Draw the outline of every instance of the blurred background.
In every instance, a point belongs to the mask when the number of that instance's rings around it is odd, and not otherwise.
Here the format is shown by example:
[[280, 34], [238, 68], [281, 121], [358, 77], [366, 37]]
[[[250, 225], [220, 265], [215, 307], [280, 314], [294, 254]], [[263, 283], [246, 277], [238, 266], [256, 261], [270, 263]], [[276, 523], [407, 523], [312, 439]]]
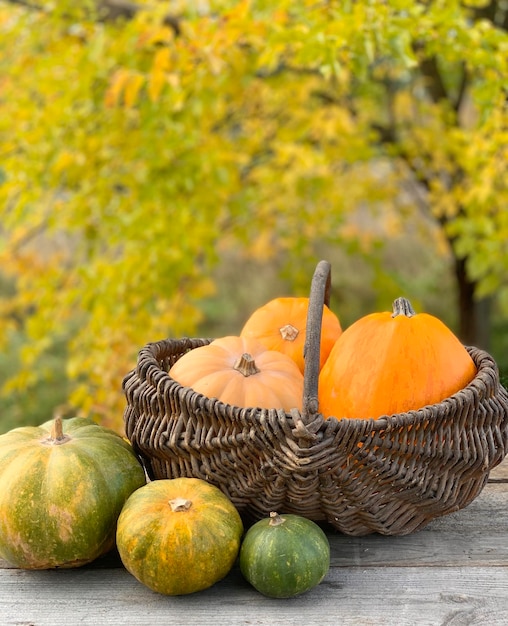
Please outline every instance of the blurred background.
[[122, 379], [135, 365], [138, 350], [146, 343], [167, 337], [238, 335], [249, 314], [275, 296], [308, 295], [315, 264], [322, 258], [332, 263], [332, 308], [345, 328], [364, 314], [390, 309], [394, 298], [405, 295], [417, 311], [438, 315], [466, 344], [485, 348], [496, 358], [505, 382], [508, 365], [508, 4], [504, 1], [279, 1], [99, 0], [95, 2], [0, 0], [0, 431], [50, 420], [56, 407], [66, 404], [70, 413], [89, 416], [121, 432], [123, 421]]

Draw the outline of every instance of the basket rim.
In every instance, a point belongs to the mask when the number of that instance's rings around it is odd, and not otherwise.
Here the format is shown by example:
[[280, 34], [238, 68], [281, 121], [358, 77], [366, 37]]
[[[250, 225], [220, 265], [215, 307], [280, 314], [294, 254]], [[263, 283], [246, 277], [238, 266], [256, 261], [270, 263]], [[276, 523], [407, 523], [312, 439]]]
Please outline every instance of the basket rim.
[[318, 411], [311, 416], [306, 415], [296, 408], [288, 412], [281, 408], [241, 407], [225, 403], [213, 397], [206, 396], [178, 383], [164, 366], [168, 350], [180, 346], [183, 353], [190, 349], [211, 343], [214, 338], [168, 338], [146, 344], [139, 352], [137, 367], [124, 377], [123, 389], [128, 395], [129, 379], [134, 376], [159, 392], [173, 390], [183, 399], [188, 406], [199, 406], [201, 410], [215, 413], [227, 419], [258, 422], [268, 416], [274, 416], [285, 419], [307, 429], [310, 424], [314, 424], [311, 431], [316, 432], [323, 424], [327, 429], [338, 430], [346, 429], [366, 433], [390, 430], [424, 422], [443, 412], [447, 414], [461, 405], [473, 402], [475, 406], [487, 399], [495, 397], [504, 388], [500, 383], [498, 367], [493, 357], [485, 350], [472, 346], [464, 346], [473, 360], [477, 370], [473, 379], [463, 388], [439, 402], [405, 412], [381, 416], [377, 418], [351, 418], [332, 416], [326, 417]]

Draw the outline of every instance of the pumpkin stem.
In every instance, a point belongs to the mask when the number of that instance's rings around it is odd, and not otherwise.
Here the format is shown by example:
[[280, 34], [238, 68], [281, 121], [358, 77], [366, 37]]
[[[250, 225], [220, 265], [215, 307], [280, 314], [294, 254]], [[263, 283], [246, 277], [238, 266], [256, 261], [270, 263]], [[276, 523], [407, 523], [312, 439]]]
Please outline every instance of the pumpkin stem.
[[192, 501], [185, 498], [178, 497], [173, 499], [168, 502], [173, 512], [181, 512], [188, 511], [192, 505]]
[[407, 317], [411, 317], [417, 315], [413, 308], [409, 300], [403, 297], [399, 297], [394, 301], [392, 306], [393, 308], [392, 318], [393, 318], [399, 315], [403, 315]]
[[61, 416], [57, 414], [52, 422], [52, 426], [50, 435], [41, 440], [41, 443], [45, 445], [60, 445], [65, 443], [71, 439], [71, 437], [63, 433], [63, 424]]
[[280, 334], [283, 340], [292, 342], [298, 337], [299, 331], [297, 328], [290, 324], [287, 324], [279, 329]]
[[63, 438], [63, 424], [62, 419], [60, 415], [56, 415], [54, 419], [52, 425], [51, 435], [53, 439], [59, 440]]
[[256, 374], [260, 372], [256, 365], [253, 357], [248, 353], [244, 353], [238, 358], [233, 367], [236, 371], [240, 372], [243, 376], [247, 377], [251, 375]]
[[270, 518], [269, 525], [272, 526], [278, 526], [283, 524], [286, 520], [286, 519], [282, 517], [276, 512], [270, 512]]

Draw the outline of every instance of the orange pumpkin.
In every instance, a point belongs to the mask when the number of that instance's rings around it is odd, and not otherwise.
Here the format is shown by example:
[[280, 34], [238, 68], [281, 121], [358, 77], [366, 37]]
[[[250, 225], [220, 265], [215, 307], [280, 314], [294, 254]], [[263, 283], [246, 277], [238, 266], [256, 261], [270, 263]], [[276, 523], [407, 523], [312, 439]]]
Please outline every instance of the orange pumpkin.
[[[254, 311], [245, 324], [240, 334], [244, 337], [252, 337], [258, 339], [270, 350], [276, 350], [288, 355], [296, 362], [301, 372], [304, 373], [304, 347], [306, 335], [307, 314], [309, 303], [309, 298], [301, 297], [282, 297], [271, 300], [263, 306]], [[342, 329], [338, 318], [325, 304], [323, 310], [320, 349], [320, 369], [325, 362], [331, 349], [341, 333]]]
[[398, 298], [393, 305], [393, 313], [385, 312], [371, 314], [361, 318], [344, 331], [329, 354], [329, 358], [320, 372], [318, 394], [320, 411], [325, 417], [334, 416], [338, 418], [374, 418], [408, 411], [439, 402], [465, 387], [475, 376], [476, 368], [467, 350], [447, 326], [436, 317], [424, 313], [416, 314], [406, 298]]
[[180, 384], [206, 396], [216, 398], [223, 402], [240, 407], [282, 408], [288, 411], [293, 408], [301, 410], [303, 395], [303, 376], [295, 363], [288, 355], [272, 350], [267, 350], [263, 344], [254, 339], [246, 337], [229, 336], [213, 340], [209, 345], [196, 348], [183, 355], [170, 369], [169, 375]]

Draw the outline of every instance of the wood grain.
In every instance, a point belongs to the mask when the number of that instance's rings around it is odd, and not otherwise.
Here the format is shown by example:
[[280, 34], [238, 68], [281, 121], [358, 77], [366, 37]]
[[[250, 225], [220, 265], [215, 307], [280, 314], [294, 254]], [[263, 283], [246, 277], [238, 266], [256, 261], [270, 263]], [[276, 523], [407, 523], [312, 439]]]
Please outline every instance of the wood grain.
[[210, 589], [194, 595], [178, 597], [165, 597], [152, 592], [137, 582], [124, 569], [45, 572], [28, 572], [3, 570], [0, 577], [0, 615], [2, 625], [71, 626], [75, 624], [136, 626], [163, 623], [167, 625], [282, 625], [286, 624], [347, 625], [448, 625], [483, 624], [492, 626], [508, 624], [508, 580], [506, 568], [395, 567], [349, 568], [334, 567], [319, 586], [302, 596], [286, 600], [277, 600], [264, 597], [243, 582], [237, 569], [233, 570], [228, 577]]

